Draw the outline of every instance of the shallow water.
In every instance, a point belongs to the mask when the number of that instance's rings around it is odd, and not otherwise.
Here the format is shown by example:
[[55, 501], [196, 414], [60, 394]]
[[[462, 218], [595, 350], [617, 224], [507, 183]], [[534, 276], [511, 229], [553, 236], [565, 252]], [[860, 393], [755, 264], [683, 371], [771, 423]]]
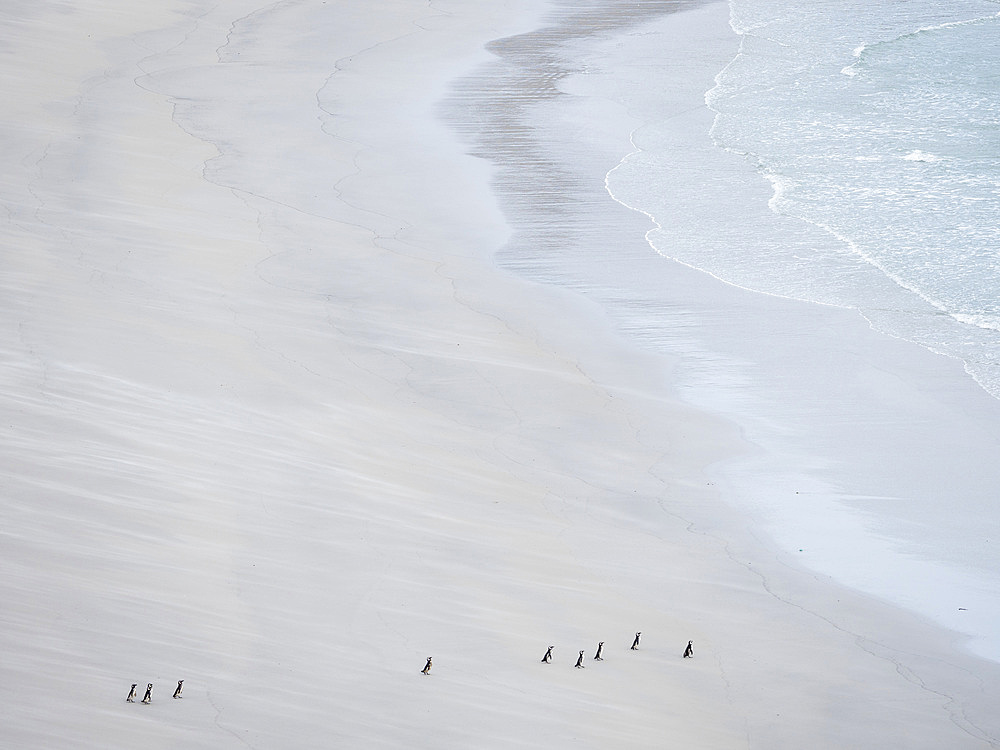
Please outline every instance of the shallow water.
[[[986, 0], [964, 0], [954, 3], [917, 2], [793, 3], [788, 0], [732, 0], [731, 25], [740, 36], [740, 51], [718, 76], [705, 101], [718, 114], [711, 134], [719, 146], [744, 157], [771, 186], [771, 212], [800, 222], [799, 236], [777, 243], [750, 235], [741, 242], [678, 248], [672, 233], [650, 237], [657, 250], [742, 286], [774, 294], [859, 309], [877, 329], [962, 360], [973, 377], [995, 397], [1000, 397], [1000, 36], [1000, 6]], [[626, 202], [656, 216], [670, 211], [674, 181], [658, 180], [655, 165], [630, 184], [621, 179], [614, 189]], [[658, 150], [649, 139], [643, 148]]]
[[[714, 116], [710, 146], [694, 137], [684, 143], [673, 103], [656, 93], [673, 85], [674, 68], [645, 65], [644, 123], [632, 135], [636, 149], [608, 174], [608, 190], [617, 200], [647, 215], [655, 225], [646, 238], [659, 253], [749, 291], [859, 311], [886, 340], [867, 345], [889, 352], [887, 362], [910, 355], [893, 338], [956, 359], [993, 399], [1000, 397], [1000, 202], [1000, 96], [1000, 20], [997, 3], [978, 0], [949, 4], [888, 2], [795, 4], [784, 0], [732, 0], [730, 23], [739, 45], [704, 97]], [[973, 647], [981, 654], [1000, 659], [1000, 645], [993, 638], [997, 516], [995, 505], [996, 403], [970, 396], [944, 365], [913, 360], [921, 379], [911, 386], [878, 361], [828, 330], [811, 331], [803, 318], [802, 334], [818, 339], [813, 348], [776, 329], [743, 331], [761, 346], [730, 349], [731, 380], [681, 370], [681, 387], [691, 401], [726, 411], [762, 451], [719, 470], [728, 498], [755, 511], [793, 564], [804, 564], [861, 590], [884, 597], [979, 638]], [[790, 344], [811, 363], [775, 351]]]
[[[914, 229], [922, 187], [952, 158], [945, 149], [914, 137], [899, 141], [900, 124], [870, 118], [868, 95], [840, 102], [851, 86], [879, 92], [888, 85], [846, 69], [867, 57], [859, 48], [941, 20], [939, 16], [835, 6], [785, 7], [745, 2], [733, 4], [731, 30], [719, 5], [673, 16], [674, 3], [647, 4], [642, 19], [610, 10], [576, 19], [564, 16], [527, 38], [515, 37], [493, 43], [496, 62], [458, 84], [457, 123], [477, 153], [496, 165], [495, 189], [515, 234], [496, 260], [517, 274], [575, 290], [601, 306], [622, 332], [643, 347], [674, 358], [672, 384], [686, 401], [734, 422], [754, 449], [712, 471], [726, 501], [754, 516], [782, 562], [808, 568], [974, 636], [977, 653], [1000, 659], [1000, 643], [991, 635], [997, 612], [998, 521], [993, 490], [999, 485], [1000, 404], [967, 375], [960, 360], [937, 356], [927, 349], [967, 356], [968, 366], [988, 386], [993, 329], [970, 325], [927, 301], [933, 290], [911, 291], [919, 272], [898, 280], [887, 273], [889, 259], [908, 259], [915, 272], [928, 269], [912, 245], [920, 239], [927, 254], [937, 246], [928, 229]], [[938, 257], [938, 268], [969, 261], [981, 246], [971, 241]], [[921, 222], [940, 216], [939, 236], [947, 238], [954, 216], [926, 211]], [[992, 3], [968, 3], [988, 28]], [[996, 210], [981, 200], [975, 210]], [[979, 278], [989, 288], [988, 267]]]

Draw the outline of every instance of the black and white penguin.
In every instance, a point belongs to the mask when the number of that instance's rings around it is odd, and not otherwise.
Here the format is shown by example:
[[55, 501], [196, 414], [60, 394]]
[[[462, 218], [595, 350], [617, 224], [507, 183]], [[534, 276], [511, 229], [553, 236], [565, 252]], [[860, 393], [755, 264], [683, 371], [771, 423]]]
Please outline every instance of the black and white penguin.
[[603, 660], [602, 654], [604, 642], [599, 642], [598, 648], [594, 657], [594, 660]]
[[126, 697], [126, 702], [135, 703], [137, 683], [133, 683], [127, 698]]
[[631, 650], [637, 650], [639, 645], [640, 640], [641, 632], [636, 632], [634, 640], [631, 646]]
[[182, 693], [182, 688], [184, 680], [179, 680], [176, 688], [174, 692], [172, 698], [177, 699], [182, 698], [181, 691]]
[[577, 661], [575, 665], [576, 668], [585, 668], [583, 664], [584, 655], [584, 651], [581, 650]]
[[144, 697], [141, 702], [144, 704], [149, 704], [151, 701], [151, 694], [153, 686], [152, 683], [148, 683], [147, 688], [145, 692]]
[[689, 658], [693, 657], [693, 643], [689, 640], [683, 654], [683, 658]]
[[547, 650], [541, 661], [544, 663], [550, 663], [552, 658], [552, 651], [554, 646], [550, 645]]
[[421, 670], [422, 674], [427, 675], [429, 674], [432, 666], [432, 657], [427, 657], [426, 663], [423, 669]]

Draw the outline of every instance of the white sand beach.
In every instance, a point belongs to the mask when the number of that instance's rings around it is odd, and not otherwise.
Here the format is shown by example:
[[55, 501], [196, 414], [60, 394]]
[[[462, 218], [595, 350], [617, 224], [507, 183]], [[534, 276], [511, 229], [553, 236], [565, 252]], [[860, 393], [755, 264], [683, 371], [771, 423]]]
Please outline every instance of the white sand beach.
[[[510, 127], [483, 141], [475, 126], [477, 86], [496, 86], [488, 43], [545, 28], [568, 47], [621, 51], [629, 14], [603, 2], [313, 1], [67, 5], [46, 0], [0, 10], [3, 99], [0, 411], [2, 418], [0, 564], [0, 745], [12, 748], [661, 748], [984, 748], [1000, 746], [1000, 664], [973, 655], [960, 631], [834, 577], [785, 555], [780, 535], [740, 500], [777, 480], [746, 457], [769, 455], [743, 409], [698, 375], [712, 369], [710, 337], [726, 352], [749, 330], [824, 331], [866, 398], [895, 394], [875, 417], [901, 432], [943, 413], [957, 432], [964, 414], [992, 435], [996, 405], [954, 375], [961, 366], [880, 338], [850, 313], [749, 294], [655, 255], [642, 237], [649, 223], [608, 196], [603, 175], [635, 147], [628, 141], [641, 116], [606, 78], [563, 75], [544, 91], [508, 90], [588, 158], [549, 164], [504, 162], [504, 144], [534, 137], [512, 103]], [[671, 289], [648, 313], [674, 322], [651, 346], [594, 284], [524, 261], [528, 221], [510, 203], [518, 194], [526, 205], [584, 206], [597, 229], [571, 249], [612, 288], [643, 290], [646, 264], [670, 265]], [[669, 17], [653, 2], [634, 37], [670, 39], [688, 65], [677, 78], [678, 134], [704, 133], [704, 91], [735, 48], [724, 4], [682, 6]], [[776, 422], [795, 435], [809, 372], [805, 366]], [[585, 35], [564, 34], [551, 24], [578, 11], [594, 21]], [[125, 703], [131, 683], [154, 685], [151, 704]], [[560, 214], [541, 211], [539, 233], [559, 238]], [[791, 347], [766, 361], [760, 372], [788, 372]], [[715, 320], [691, 320], [694, 299], [713, 308]], [[842, 549], [845, 562], [863, 567], [868, 552]], [[719, 380], [732, 376], [731, 360], [720, 361]]]

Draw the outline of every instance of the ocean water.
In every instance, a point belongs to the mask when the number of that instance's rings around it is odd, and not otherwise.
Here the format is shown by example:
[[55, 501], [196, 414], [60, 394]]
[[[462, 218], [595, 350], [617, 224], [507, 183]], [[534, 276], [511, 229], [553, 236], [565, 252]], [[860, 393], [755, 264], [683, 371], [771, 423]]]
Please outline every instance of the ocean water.
[[[972, 650], [1000, 662], [1000, 640], [995, 635], [999, 522], [996, 399], [1000, 399], [1000, 4], [991, 0], [891, 0], [795, 3], [790, 0], [729, 0], [734, 49], [705, 90], [708, 138], [689, 137], [677, 120], [691, 116], [655, 93], [671, 86], [683, 60], [657, 65], [654, 46], [641, 69], [644, 93], [628, 106], [643, 121], [632, 134], [635, 150], [607, 173], [607, 188], [614, 199], [648, 216], [654, 226], [645, 237], [658, 253], [749, 291], [859, 312], [884, 339], [910, 342], [961, 363], [983, 397], [940, 408], [937, 394], [893, 405], [893, 385], [863, 395], [837, 385], [836, 379], [877, 382], [880, 368], [837, 371], [851, 359], [835, 359], [832, 372], [745, 347], [711, 359], [711, 370], [680, 367], [681, 389], [693, 402], [730, 414], [761, 452], [718, 471], [726, 499], [754, 510], [787, 558], [973, 636]], [[788, 339], [743, 331], [744, 337], [777, 349]], [[952, 388], [942, 370], [930, 390]], [[829, 349], [850, 351], [850, 342], [830, 338]], [[822, 360], [825, 332], [808, 354]]]
[[[663, 252], [741, 286], [772, 294], [859, 309], [876, 329], [964, 361], [967, 370], [992, 396], [1000, 398], [1000, 4], [991, 0], [893, 0], [795, 3], [790, 0], [731, 0], [731, 26], [740, 38], [738, 54], [719, 74], [705, 101], [716, 114], [712, 137], [719, 147], [744, 157], [770, 185], [772, 213], [802, 223], [793, 239], [778, 243], [742, 241], [680, 248], [670, 235], [652, 233], [649, 241]], [[632, 198], [653, 216], [661, 212], [651, 191]]]
[[[603, 308], [613, 323], [642, 347], [671, 357], [671, 385], [684, 400], [734, 424], [753, 449], [710, 470], [724, 504], [746, 511], [773, 544], [767, 554], [919, 613], [972, 638], [975, 652], [1000, 662], [1000, 581], [1000, 513], [996, 502], [1000, 476], [1000, 311], [998, 301], [998, 84], [1000, 5], [982, 0], [855, 3], [732, 0], [731, 5], [648, 0], [634, 8], [598, 0], [555, 0], [549, 24], [533, 32], [492, 42], [495, 61], [456, 84], [448, 115], [476, 153], [495, 166], [494, 189], [514, 232], [496, 262], [516, 274], [577, 291]], [[907, 380], [907, 368], [918, 359], [919, 374]], [[859, 312], [878, 333], [868, 336]]]

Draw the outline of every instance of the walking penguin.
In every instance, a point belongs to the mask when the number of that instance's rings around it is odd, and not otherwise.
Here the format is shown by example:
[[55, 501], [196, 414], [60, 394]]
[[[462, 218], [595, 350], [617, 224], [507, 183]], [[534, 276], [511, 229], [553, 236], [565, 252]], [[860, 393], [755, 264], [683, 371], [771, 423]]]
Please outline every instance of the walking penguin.
[[594, 660], [603, 660], [602, 654], [604, 642], [599, 642], [598, 648], [594, 657]]
[[147, 688], [145, 692], [144, 697], [141, 702], [144, 704], [151, 704], [151, 694], [153, 686], [153, 683], [148, 683]]
[[581, 650], [577, 661], [574, 668], [585, 668], [583, 664], [584, 654], [584, 650]]
[[135, 703], [137, 683], [133, 683], [127, 698], [126, 697], [126, 702]]
[[429, 674], [432, 666], [432, 657], [429, 656], [423, 669], [421, 670], [422, 674], [427, 675]]
[[172, 696], [175, 700], [183, 697], [181, 694], [184, 680], [179, 680], [177, 686]]
[[547, 664], [551, 662], [552, 656], [552, 651], [554, 646], [550, 645], [547, 650], [541, 661]]
[[631, 650], [638, 650], [640, 640], [641, 632], [636, 632], [634, 640], [631, 646]]
[[683, 654], [683, 658], [693, 658], [693, 646], [692, 641], [689, 640]]

